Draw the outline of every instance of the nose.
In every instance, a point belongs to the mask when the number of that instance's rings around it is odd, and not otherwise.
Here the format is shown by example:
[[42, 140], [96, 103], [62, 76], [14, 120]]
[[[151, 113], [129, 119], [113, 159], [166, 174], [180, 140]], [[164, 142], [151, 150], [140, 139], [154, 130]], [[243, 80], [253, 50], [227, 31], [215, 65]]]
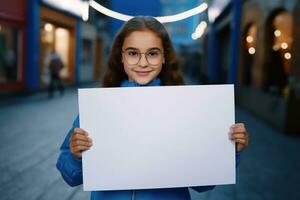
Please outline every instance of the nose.
[[146, 59], [146, 55], [145, 54], [141, 54], [141, 58], [139, 62], [139, 66], [142, 67], [147, 67], [148, 63]]

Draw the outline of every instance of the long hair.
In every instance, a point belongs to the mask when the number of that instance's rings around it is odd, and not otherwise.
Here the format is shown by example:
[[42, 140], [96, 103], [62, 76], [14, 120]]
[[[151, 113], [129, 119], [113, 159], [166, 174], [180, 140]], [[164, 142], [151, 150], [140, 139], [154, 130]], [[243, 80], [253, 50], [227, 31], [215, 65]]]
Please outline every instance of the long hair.
[[104, 76], [103, 83], [102, 82], [103, 87], [119, 87], [122, 81], [128, 78], [127, 74], [125, 73], [122, 61], [122, 49], [123, 43], [126, 37], [132, 32], [137, 31], [150, 30], [160, 38], [162, 42], [163, 46], [165, 59], [165, 63], [163, 64], [162, 69], [158, 77], [160, 78], [162, 85], [179, 85], [183, 84], [183, 79], [182, 74], [179, 67], [179, 62], [176, 55], [174, 48], [167, 32], [164, 26], [158, 21], [155, 18], [146, 16], [139, 16], [131, 19], [124, 24], [119, 31], [115, 37], [110, 54], [108, 61], [108, 65]]

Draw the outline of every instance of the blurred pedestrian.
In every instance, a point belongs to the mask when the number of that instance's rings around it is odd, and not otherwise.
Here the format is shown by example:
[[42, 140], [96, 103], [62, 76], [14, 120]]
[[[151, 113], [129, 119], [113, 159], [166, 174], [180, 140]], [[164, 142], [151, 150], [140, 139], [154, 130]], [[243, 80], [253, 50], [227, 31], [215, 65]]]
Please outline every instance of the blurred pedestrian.
[[63, 67], [63, 63], [59, 55], [54, 51], [53, 51], [50, 56], [49, 70], [50, 72], [50, 81], [48, 89], [50, 99], [51, 98], [52, 98], [56, 89], [57, 88], [62, 96], [64, 93], [64, 87], [61, 78], [60, 73]]

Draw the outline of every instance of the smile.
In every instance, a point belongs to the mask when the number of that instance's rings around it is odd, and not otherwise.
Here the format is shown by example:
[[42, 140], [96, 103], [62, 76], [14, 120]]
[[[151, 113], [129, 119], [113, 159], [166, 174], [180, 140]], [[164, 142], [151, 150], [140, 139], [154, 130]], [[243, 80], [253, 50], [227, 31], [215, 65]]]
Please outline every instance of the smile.
[[151, 71], [135, 71], [135, 73], [139, 76], [148, 76], [149, 75]]

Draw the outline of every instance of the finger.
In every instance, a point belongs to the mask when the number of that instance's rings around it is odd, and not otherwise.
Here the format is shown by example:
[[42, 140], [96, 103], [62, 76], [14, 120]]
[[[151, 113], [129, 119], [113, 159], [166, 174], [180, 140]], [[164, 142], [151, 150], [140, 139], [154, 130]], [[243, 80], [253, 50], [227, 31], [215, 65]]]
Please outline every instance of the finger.
[[244, 133], [233, 133], [230, 135], [230, 139], [247, 139], [247, 135]]
[[234, 141], [238, 144], [248, 145], [246, 144], [248, 144], [247, 140], [243, 139], [235, 139]]
[[72, 147], [79, 146], [91, 147], [92, 146], [92, 142], [86, 142], [81, 140], [78, 140], [74, 141], [71, 145]]
[[78, 134], [74, 134], [72, 138], [72, 140], [76, 140], [74, 141], [78, 140], [88, 142], [92, 142], [92, 139], [85, 135]]
[[230, 127], [232, 128], [245, 127], [244, 123], [237, 123], [235, 124], [234, 124]]
[[[89, 138], [85, 136], [79, 135], [74, 135], [71, 139], [69, 146], [71, 148], [73, 148], [79, 145], [86, 146], [90, 147], [92, 144], [92, 140]], [[86, 144], [88, 145], [85, 145]]]
[[82, 153], [82, 152], [90, 149], [90, 147], [88, 147], [79, 145], [74, 147], [73, 146], [74, 153]]
[[88, 134], [84, 129], [78, 128], [74, 128], [74, 134], [77, 133], [75, 134], [86, 135], [87, 137]]
[[93, 145], [92, 142], [87, 142], [79, 140], [75, 140], [77, 141], [72, 141], [74, 142], [70, 143], [70, 148], [77, 148], [79, 146], [89, 147], [89, 148]]
[[246, 128], [244, 127], [233, 127], [235, 128], [231, 128], [229, 129], [233, 132], [246, 132]]

